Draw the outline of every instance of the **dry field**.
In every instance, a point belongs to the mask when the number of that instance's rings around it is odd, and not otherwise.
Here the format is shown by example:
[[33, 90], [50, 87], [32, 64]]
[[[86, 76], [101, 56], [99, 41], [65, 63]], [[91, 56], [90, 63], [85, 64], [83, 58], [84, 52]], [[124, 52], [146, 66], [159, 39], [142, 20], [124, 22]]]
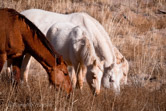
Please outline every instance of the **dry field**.
[[105, 28], [107, 32], [108, 32], [113, 43], [129, 61], [130, 67], [128, 82], [128, 85], [122, 87], [121, 93], [117, 96], [114, 94], [113, 90], [102, 88], [101, 94], [97, 97], [92, 94], [88, 86], [86, 84], [82, 92], [78, 89], [75, 89], [74, 93], [69, 97], [66, 96], [64, 92], [59, 91], [55, 91], [55, 89], [49, 85], [46, 73], [40, 64], [38, 64], [34, 59], [29, 72], [29, 84], [21, 83], [16, 87], [11, 85], [11, 76], [3, 71], [0, 77], [0, 110], [5, 111], [10, 110], [16, 111], [29, 110], [42, 111], [40, 110], [49, 111], [112, 111], [166, 111], [166, 1], [164, 0], [0, 0], [0, 8], [13, 8], [20, 12], [21, 11], [32, 8], [37, 8], [62, 13], [82, 12], [86, 12], [98, 20]]

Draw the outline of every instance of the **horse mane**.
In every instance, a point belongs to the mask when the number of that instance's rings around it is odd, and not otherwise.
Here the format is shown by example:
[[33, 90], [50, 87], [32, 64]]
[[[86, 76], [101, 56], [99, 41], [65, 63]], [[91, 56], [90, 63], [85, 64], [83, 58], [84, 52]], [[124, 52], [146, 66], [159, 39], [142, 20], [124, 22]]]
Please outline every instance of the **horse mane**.
[[81, 55], [83, 59], [84, 62], [88, 65], [93, 63], [93, 62], [96, 58], [95, 52], [94, 51], [96, 50], [94, 50], [92, 45], [86, 36], [85, 38], [84, 36], [83, 40], [85, 44], [83, 46], [81, 51]]
[[43, 33], [39, 30], [35, 24], [34, 24], [28, 19], [23, 15], [13, 9], [9, 9], [8, 8], [4, 9], [6, 10], [13, 16], [18, 16], [18, 19], [25, 22], [27, 26], [29, 26], [31, 31], [33, 35], [37, 34], [39, 40], [40, 38], [41, 41], [44, 45], [51, 53], [55, 58], [56, 54], [58, 56], [60, 56], [55, 50], [48, 40]]
[[[79, 51], [79, 56], [80, 56], [79, 60], [81, 58], [81, 60], [85, 65], [89, 65], [93, 63], [93, 62], [96, 58], [96, 54], [93, 46], [93, 42], [92, 44], [88, 37], [89, 35], [86, 31], [86, 29], [85, 31], [82, 27], [78, 26], [75, 26], [77, 27], [74, 27], [70, 33], [70, 35], [72, 38], [74, 42], [73, 44], [76, 44], [72, 47], [74, 48], [76, 52], [74, 53], [78, 53]], [[74, 34], [76, 35], [71, 35]], [[80, 30], [81, 28], [81, 32]]]

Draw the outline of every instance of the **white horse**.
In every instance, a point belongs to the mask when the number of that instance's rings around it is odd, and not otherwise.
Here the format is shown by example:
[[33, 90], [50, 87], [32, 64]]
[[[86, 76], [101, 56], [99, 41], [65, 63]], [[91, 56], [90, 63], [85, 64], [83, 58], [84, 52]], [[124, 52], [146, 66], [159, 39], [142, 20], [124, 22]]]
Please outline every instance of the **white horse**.
[[[91, 73], [91, 76], [90, 81], [88, 77], [87, 79], [88, 83], [93, 85], [92, 86], [95, 88], [95, 93], [98, 94], [100, 93], [101, 81], [103, 74], [103, 66], [104, 62], [100, 62], [100, 61], [96, 55], [92, 42], [90, 40], [86, 31], [83, 27], [79, 26], [76, 26], [70, 23], [56, 23], [51, 26], [46, 35], [48, 39], [52, 44], [57, 52], [61, 54], [69, 66], [72, 66], [72, 78], [73, 86], [75, 87], [77, 79], [81, 90], [83, 86], [83, 82], [86, 74], [87, 72], [89, 76]], [[76, 72], [78, 68], [78, 75], [76, 75]]]
[[[111, 66], [117, 66], [112, 64], [116, 64], [116, 59], [112, 43], [108, 34], [104, 29], [103, 27], [98, 21], [87, 14], [85, 13], [80, 13], [64, 14], [60, 14], [52, 12], [42, 10], [38, 9], [29, 9], [31, 10], [26, 10], [20, 13], [26, 16], [29, 19], [45, 34], [46, 34], [48, 30], [54, 23], [63, 22], [69, 22], [75, 25], [78, 25], [84, 27], [87, 31], [88, 34], [90, 38], [89, 38], [92, 42], [95, 48], [95, 51], [100, 60], [104, 60], [105, 63], [104, 68], [104, 72], [106, 72], [103, 76], [103, 84], [105, 88], [113, 82], [109, 81], [110, 79], [113, 75], [112, 71], [111, 71], [113, 67]], [[29, 68], [23, 67], [23, 72], [28, 72], [24, 70], [28, 69]], [[23, 64], [28, 64], [24, 62], [23, 60]], [[119, 67], [114, 67], [117, 68]], [[26, 75], [28, 74], [23, 74]], [[28, 56], [27, 58], [29, 58]]]

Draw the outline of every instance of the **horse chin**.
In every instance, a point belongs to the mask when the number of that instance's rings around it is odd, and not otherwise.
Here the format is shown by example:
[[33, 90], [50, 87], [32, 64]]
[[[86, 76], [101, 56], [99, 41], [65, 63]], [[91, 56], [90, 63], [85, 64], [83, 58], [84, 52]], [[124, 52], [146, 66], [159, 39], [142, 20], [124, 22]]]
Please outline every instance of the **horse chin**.
[[95, 93], [97, 97], [100, 93], [100, 90], [96, 90]]
[[72, 91], [72, 85], [69, 86], [71, 87], [69, 87], [65, 85], [64, 84], [64, 88], [63, 89], [67, 92], [65, 93], [70, 94]]

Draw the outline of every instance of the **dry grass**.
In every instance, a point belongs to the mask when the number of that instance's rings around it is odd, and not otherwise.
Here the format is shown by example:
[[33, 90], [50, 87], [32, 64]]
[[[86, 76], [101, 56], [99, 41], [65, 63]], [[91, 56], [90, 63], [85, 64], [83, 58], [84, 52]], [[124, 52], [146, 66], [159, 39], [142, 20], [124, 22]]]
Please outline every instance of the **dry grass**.
[[49, 110], [64, 111], [68, 110], [77, 111], [75, 110], [84, 111], [153, 111], [166, 111], [166, 68], [166, 15], [160, 12], [162, 11], [166, 11], [166, 4], [165, 0], [95, 0], [29, 0], [25, 1], [21, 0], [0, 0], [0, 7], [7, 7], [16, 9], [17, 11], [21, 11], [32, 8], [39, 8], [60, 13], [82, 12], [86, 12], [95, 18], [103, 25], [110, 36], [112, 41], [129, 61], [130, 65], [129, 78], [129, 85], [123, 87], [120, 95], [116, 96], [113, 91], [102, 88], [102, 94], [96, 97], [92, 95], [90, 90], [88, 86], [85, 86], [83, 91], [81, 92], [77, 89], [75, 90], [73, 95], [71, 95], [69, 99], [64, 93], [59, 91], [55, 91], [54, 88], [50, 87], [48, 82], [46, 73], [40, 65], [34, 60], [31, 66], [29, 83], [28, 87], [25, 83], [20, 84], [16, 87], [12, 87], [10, 80], [10, 75], [3, 72], [0, 77], [0, 109], [3, 110]]

